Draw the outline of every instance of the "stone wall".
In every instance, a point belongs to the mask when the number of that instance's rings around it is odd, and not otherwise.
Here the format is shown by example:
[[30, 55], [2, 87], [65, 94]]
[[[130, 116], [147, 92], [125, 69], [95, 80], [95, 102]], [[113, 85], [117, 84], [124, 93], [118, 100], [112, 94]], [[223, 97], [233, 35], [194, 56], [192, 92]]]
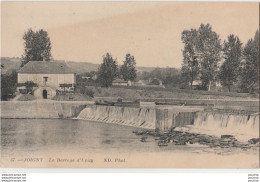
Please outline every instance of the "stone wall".
[[187, 125], [193, 125], [196, 115], [197, 111], [196, 110], [186, 111], [179, 111], [175, 109], [168, 108], [166, 109], [156, 109], [156, 120], [155, 127], [157, 131], [162, 132], [167, 132], [174, 128], [175, 127], [181, 127]]
[[47, 101], [43, 101], [37, 100], [35, 101], [17, 101], [9, 102], [11, 101], [1, 102], [1, 118], [70, 118], [75, 117], [88, 105], [90, 105], [94, 103], [83, 102], [79, 102]]

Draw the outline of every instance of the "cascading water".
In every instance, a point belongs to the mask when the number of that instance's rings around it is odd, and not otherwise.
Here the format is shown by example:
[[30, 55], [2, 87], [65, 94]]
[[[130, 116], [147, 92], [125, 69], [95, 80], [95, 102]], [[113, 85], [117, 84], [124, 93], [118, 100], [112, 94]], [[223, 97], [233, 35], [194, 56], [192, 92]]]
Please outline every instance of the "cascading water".
[[231, 135], [235, 136], [238, 140], [242, 141], [246, 141], [252, 138], [259, 138], [259, 114], [249, 115], [234, 114], [211, 112], [207, 112], [190, 110], [190, 112], [185, 111], [185, 112], [180, 109], [172, 108], [164, 109], [166, 108], [148, 108], [144, 107], [140, 108], [126, 107], [104, 106], [91, 106], [82, 110], [78, 116], [77, 119], [89, 120], [131, 126], [148, 129], [157, 129], [160, 131], [165, 132], [169, 131], [172, 127], [177, 127], [176, 130], [185, 130], [192, 133], [198, 133], [218, 136], [225, 135]]
[[238, 115], [233, 114], [204, 112], [198, 112], [196, 117], [194, 121], [194, 125], [189, 126], [189, 131], [192, 132], [203, 133], [211, 135], [216, 135], [218, 136], [226, 134], [234, 135], [238, 140], [245, 141], [252, 138], [258, 138], [259, 136], [259, 114], [249, 115], [244, 115], [236, 114]]
[[90, 120], [103, 122], [107, 123], [111, 123], [125, 125], [144, 128], [149, 129], [155, 129], [155, 109], [147, 108], [139, 108], [125, 107], [103, 106], [93, 106], [85, 108], [78, 116], [77, 119]]

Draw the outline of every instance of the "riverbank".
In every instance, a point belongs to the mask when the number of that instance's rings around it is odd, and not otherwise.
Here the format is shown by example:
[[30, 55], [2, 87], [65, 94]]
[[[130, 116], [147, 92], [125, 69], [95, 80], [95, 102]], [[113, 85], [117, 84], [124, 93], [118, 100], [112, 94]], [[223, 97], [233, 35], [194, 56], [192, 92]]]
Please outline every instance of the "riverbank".
[[94, 96], [97, 97], [120, 97], [126, 100], [130, 100], [150, 98], [168, 99], [171, 98], [184, 99], [182, 100], [189, 99], [207, 99], [230, 100], [258, 100], [259, 96], [246, 93], [229, 92], [207, 91], [198, 90], [182, 89], [178, 89], [156, 88], [149, 88], [138, 86], [140, 87], [128, 86], [114, 86], [106, 88], [102, 87], [87, 86], [89, 90], [90, 89], [94, 92]]

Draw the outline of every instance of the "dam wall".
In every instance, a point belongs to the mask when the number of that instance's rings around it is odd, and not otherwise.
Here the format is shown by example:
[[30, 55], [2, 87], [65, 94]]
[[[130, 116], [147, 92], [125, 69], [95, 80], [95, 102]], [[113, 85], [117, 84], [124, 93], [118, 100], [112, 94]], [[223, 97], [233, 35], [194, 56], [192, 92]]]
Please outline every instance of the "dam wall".
[[52, 101], [43, 101], [38, 100], [34, 101], [2, 101], [1, 104], [1, 118], [49, 118], [47, 119], [55, 118], [69, 118], [76, 117], [87, 105], [91, 105], [93, 103], [89, 102], [74, 102]]
[[193, 125], [197, 114], [197, 112], [193, 111], [177, 111], [174, 109], [156, 109], [156, 120], [155, 129], [160, 132], [167, 132], [176, 127], [182, 127], [188, 125]]
[[206, 111], [202, 108], [178, 106], [168, 107], [142, 107], [138, 108], [128, 107], [102, 106], [88, 106], [79, 113], [77, 119], [97, 121], [99, 122], [117, 124], [131, 126], [139, 128], [150, 129], [155, 130], [161, 133], [168, 132], [172, 130], [186, 129], [187, 132], [206, 134], [218, 136], [230, 134], [233, 135], [242, 140], [246, 140], [259, 137], [259, 113], [249, 114], [236, 114], [232, 113], [210, 112]]
[[193, 124], [196, 111], [201, 110], [197, 108], [186, 108], [178, 106], [170, 107], [142, 107], [138, 108], [128, 107], [103, 106], [88, 106], [78, 115], [77, 119], [90, 120], [108, 123], [118, 124], [148, 129], [152, 129], [164, 132], [169, 130], [173, 127], [178, 126], [182, 126], [190, 124]]
[[151, 129], [155, 129], [155, 109], [151, 108], [139, 108], [127, 107], [105, 106], [88, 106], [78, 115], [77, 119], [89, 120], [102, 122], [106, 123], [110, 123], [124, 125], [142, 128]]
[[14, 101], [12, 102], [8, 101], [6, 102], [1, 102], [1, 118], [32, 118], [30, 119], [39, 118], [44, 118], [48, 119], [57, 118], [74, 118], [84, 120], [91, 120], [106, 123], [117, 124], [147, 129], [156, 130], [163, 133], [176, 129], [185, 128], [188, 132], [197, 133], [203, 133], [211, 135], [219, 135], [217, 136], [228, 134], [234, 135], [246, 140], [249, 138], [259, 138], [259, 112], [244, 114], [231, 113], [211, 112], [205, 110], [201, 107], [175, 106], [154, 106], [132, 107], [110, 106], [94, 105], [94, 102], [68, 101]]

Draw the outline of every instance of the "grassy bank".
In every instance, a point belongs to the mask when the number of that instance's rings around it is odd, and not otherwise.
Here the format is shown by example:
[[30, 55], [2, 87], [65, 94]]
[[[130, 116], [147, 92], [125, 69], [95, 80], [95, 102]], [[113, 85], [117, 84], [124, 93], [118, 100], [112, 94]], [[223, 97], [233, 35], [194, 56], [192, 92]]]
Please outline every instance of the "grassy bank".
[[89, 86], [88, 88], [92, 89], [94, 92], [94, 96], [97, 97], [120, 97], [127, 100], [133, 100], [147, 98], [168, 98], [189, 99], [217, 99], [238, 100], [255, 100], [259, 98], [255, 95], [251, 95], [247, 93], [233, 93], [217, 92], [201, 91], [195, 90], [173, 89], [156, 88], [134, 87], [123, 87], [121, 86], [105, 88], [99, 87], [93, 87]]

